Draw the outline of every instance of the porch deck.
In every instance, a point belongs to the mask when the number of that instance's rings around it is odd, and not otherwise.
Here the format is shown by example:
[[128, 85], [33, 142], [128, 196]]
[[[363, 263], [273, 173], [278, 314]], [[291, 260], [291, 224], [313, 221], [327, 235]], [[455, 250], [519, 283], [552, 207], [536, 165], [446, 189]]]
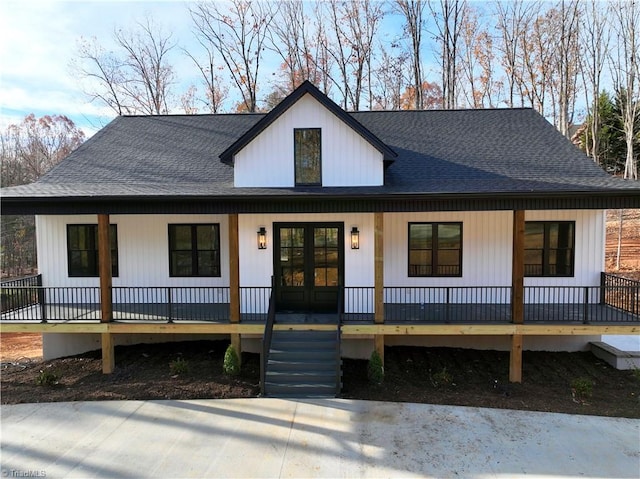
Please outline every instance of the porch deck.
[[[461, 287], [446, 286], [442, 287], [383, 287], [384, 324], [511, 324], [511, 288], [506, 286], [479, 286]], [[560, 323], [565, 324], [610, 324], [637, 325], [640, 321], [640, 282], [603, 274], [601, 286], [570, 286], [550, 287], [532, 286], [524, 288], [524, 324]], [[113, 287], [113, 321], [142, 323], [186, 323], [229, 324], [231, 318], [230, 287]], [[0, 288], [2, 303], [1, 323], [95, 323], [101, 320], [99, 287], [43, 287], [39, 276], [25, 280], [1, 283]], [[375, 308], [374, 287], [348, 287], [344, 289], [343, 314], [308, 314], [297, 312], [290, 314], [278, 313], [276, 323], [321, 324], [373, 324]], [[266, 321], [271, 287], [241, 287], [239, 292], [240, 312], [239, 323], [261, 325]]]
[[[510, 304], [400, 304], [386, 303], [385, 308], [385, 324], [508, 324], [512, 321]], [[229, 324], [230, 303], [204, 304], [174, 304], [138, 303], [114, 305], [112, 320], [126, 322], [151, 322], [170, 323], [193, 322]], [[558, 323], [569, 324], [627, 324], [640, 323], [640, 315], [625, 311], [606, 304], [526, 304], [524, 308], [524, 324]], [[77, 322], [82, 323], [100, 322], [100, 304], [96, 303], [86, 304], [35, 304], [4, 313], [0, 316], [0, 322], [5, 323]], [[338, 314], [304, 313], [283, 313], [276, 314], [276, 324], [338, 324]], [[340, 324], [374, 324], [374, 313], [343, 313]], [[243, 313], [240, 323], [263, 324], [266, 319], [266, 313]]]

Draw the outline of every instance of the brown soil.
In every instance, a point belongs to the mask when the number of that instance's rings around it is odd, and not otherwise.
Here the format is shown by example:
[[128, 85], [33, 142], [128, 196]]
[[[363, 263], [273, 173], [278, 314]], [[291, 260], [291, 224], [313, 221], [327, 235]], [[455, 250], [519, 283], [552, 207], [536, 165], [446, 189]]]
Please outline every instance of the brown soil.
[[[387, 347], [385, 379], [382, 386], [371, 385], [367, 379], [367, 360], [344, 359], [342, 398], [517, 409], [595, 415], [640, 418], [640, 375], [633, 371], [617, 371], [589, 353], [524, 352], [523, 384], [507, 383], [509, 356], [507, 352], [469, 350], [448, 348]], [[222, 369], [226, 341], [197, 341], [188, 342], [116, 347], [117, 367], [112, 375], [102, 375], [99, 351], [51, 361], [24, 361], [3, 363], [1, 379], [2, 404], [32, 402], [128, 399], [132, 400], [167, 399], [238, 398], [256, 397], [259, 393], [259, 355], [244, 353], [242, 374], [234, 379], [224, 375]], [[577, 380], [585, 380], [592, 384], [591, 396], [572, 389], [572, 383]], [[171, 365], [181, 358], [189, 369], [185, 372], [178, 372]], [[38, 378], [55, 377], [52, 385], [37, 385]]]
[[42, 356], [42, 335], [39, 333], [0, 333], [0, 361], [13, 361], [23, 359], [40, 359]]
[[606, 259], [605, 263], [607, 272], [618, 273], [634, 279], [640, 279], [640, 209], [625, 209], [623, 213], [621, 244], [620, 267], [618, 271], [616, 268], [616, 257], [618, 242], [618, 237], [620, 214], [620, 210], [610, 210], [607, 212], [606, 235]]
[[[371, 386], [366, 379], [367, 361], [344, 359], [343, 397], [348, 398], [519, 409], [640, 418], [640, 374], [636, 371], [617, 371], [588, 353], [525, 352], [523, 359], [523, 384], [508, 385], [508, 353], [444, 348], [387, 347], [385, 352], [386, 376], [383, 387]], [[17, 334], [1, 333], [0, 337], [1, 387], [2, 404], [29, 402], [119, 399], [170, 399], [254, 397], [259, 393], [259, 357], [252, 354], [243, 354], [243, 372], [239, 378], [229, 378], [222, 373], [222, 360], [226, 344], [222, 342], [193, 342], [116, 347], [117, 367], [113, 375], [102, 375], [99, 352], [43, 362], [41, 334]], [[640, 280], [640, 210], [625, 210], [620, 274]], [[607, 271], [614, 272], [617, 241], [618, 210], [608, 214], [606, 261]], [[592, 396], [579, 396], [570, 384], [578, 379], [589, 379], [593, 384]], [[59, 379], [53, 386], [38, 386], [36, 380], [44, 375], [50, 371]], [[176, 374], [169, 365], [180, 357], [188, 363], [189, 372]]]

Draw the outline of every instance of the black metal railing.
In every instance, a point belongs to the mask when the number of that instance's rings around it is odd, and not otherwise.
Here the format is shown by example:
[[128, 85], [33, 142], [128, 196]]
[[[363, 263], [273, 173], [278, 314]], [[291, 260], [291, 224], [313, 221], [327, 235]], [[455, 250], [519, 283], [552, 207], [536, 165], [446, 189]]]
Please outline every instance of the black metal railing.
[[640, 314], [640, 281], [635, 280], [616, 275], [602, 272], [601, 278], [600, 303], [634, 314]]
[[[33, 287], [18, 287], [8, 288], [12, 293], [22, 297], [38, 298], [36, 303], [32, 302], [23, 307], [2, 313], [1, 320], [6, 321], [38, 321], [45, 322], [50, 320], [61, 321], [85, 321], [100, 320], [101, 315], [100, 306], [100, 287], [51, 287], [35, 286]], [[0, 284], [0, 294], [5, 294], [5, 286]]]
[[385, 322], [417, 322], [440, 323], [444, 324], [459, 322], [510, 322], [510, 294], [511, 288], [507, 286], [451, 286], [449, 287], [384, 287]]
[[590, 322], [607, 321], [623, 321], [626, 319], [621, 315], [616, 315], [615, 311], [600, 307], [599, 302], [600, 286], [526, 286], [524, 290], [524, 323], [541, 322], [565, 322], [586, 324]]
[[260, 361], [260, 377], [261, 393], [263, 397], [265, 393], [266, 370], [269, 352], [270, 350], [273, 331], [273, 327], [275, 323], [276, 312], [275, 289], [274, 284], [275, 280], [273, 276], [271, 280], [272, 286], [270, 293], [267, 317], [265, 323], [265, 328], [262, 340], [262, 349]]
[[[336, 395], [340, 393], [341, 387], [341, 328], [337, 326], [336, 331], [336, 389]], [[344, 312], [344, 287], [340, 285], [338, 293], [337, 314], [337, 324], [340, 325]]]
[[223, 322], [228, 321], [230, 316], [230, 287], [112, 287], [113, 319], [120, 320], [147, 321], [165, 321], [169, 322], [186, 321], [200, 321]]
[[343, 305], [342, 322], [348, 323], [351, 322], [373, 322], [375, 307], [374, 300], [375, 287], [343, 287], [341, 291], [343, 295]]
[[40, 291], [38, 288], [42, 286], [42, 275], [34, 275], [15, 279], [5, 280], [0, 283], [1, 290], [0, 299], [0, 312], [4, 313], [13, 311], [35, 305], [40, 303], [39, 295]]
[[241, 316], [240, 321], [243, 323], [261, 323], [266, 322], [273, 288], [271, 287], [240, 287], [240, 294]]
[[[384, 319], [388, 323], [423, 322], [436, 324], [489, 322], [502, 323], [511, 322], [511, 286], [499, 286], [397, 287], [384, 287]], [[524, 290], [524, 323], [557, 322], [577, 322], [581, 323], [610, 322], [627, 323], [640, 321], [640, 282], [603, 273], [601, 286], [526, 286]], [[179, 322], [183, 321], [228, 322], [230, 315], [230, 287], [125, 287], [112, 287], [113, 316], [115, 320]], [[3, 309], [1, 319], [5, 321], [97, 321], [101, 320], [100, 287], [94, 286], [42, 287], [40, 275], [28, 278], [0, 283], [0, 293]], [[375, 287], [340, 287], [341, 300], [340, 323], [362, 322], [373, 323], [375, 312]], [[273, 287], [240, 287], [241, 323], [266, 323], [272, 303]]]

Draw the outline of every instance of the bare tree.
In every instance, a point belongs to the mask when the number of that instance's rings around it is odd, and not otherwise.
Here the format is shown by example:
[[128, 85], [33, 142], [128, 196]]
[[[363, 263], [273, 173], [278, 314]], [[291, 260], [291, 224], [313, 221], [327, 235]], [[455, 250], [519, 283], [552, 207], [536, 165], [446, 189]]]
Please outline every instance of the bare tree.
[[167, 63], [167, 55], [175, 46], [171, 41], [171, 34], [165, 34], [160, 27], [156, 27], [150, 18], [147, 18], [144, 23], [137, 23], [137, 29], [133, 31], [119, 30], [115, 31], [115, 38], [118, 44], [126, 53], [124, 64], [126, 69], [129, 73], [129, 80], [123, 84], [123, 88], [133, 100], [135, 105], [146, 114], [153, 115], [165, 114], [169, 112], [168, 99], [170, 87], [174, 80], [174, 68]]
[[198, 59], [195, 54], [183, 48], [183, 51], [193, 62], [200, 74], [205, 91], [204, 99], [200, 99], [205, 105], [207, 111], [214, 114], [220, 112], [224, 101], [227, 97], [229, 88], [224, 83], [218, 72], [225, 67], [217, 65], [215, 61], [215, 52], [209, 43], [202, 41], [201, 37], [197, 36], [197, 40], [204, 50], [205, 59]]
[[[424, 109], [441, 109], [443, 100], [443, 98], [441, 87], [435, 82], [430, 82], [424, 81], [421, 88], [421, 92], [423, 99], [423, 105]], [[410, 84], [405, 90], [401, 96], [400, 108], [404, 110], [410, 110], [414, 108], [416, 91], [414, 87]]]
[[90, 40], [80, 39], [78, 46], [78, 58], [72, 62], [72, 69], [85, 82], [85, 92], [94, 100], [99, 100], [119, 114], [129, 114], [140, 113], [154, 115], [167, 113], [170, 109], [169, 101], [174, 80], [174, 71], [168, 59], [169, 53], [176, 46], [171, 42], [171, 33], [166, 33], [148, 17], [144, 22], [137, 22], [132, 30], [117, 29], [114, 33], [114, 40], [118, 51], [108, 53], [95, 38]]
[[440, 51], [443, 103], [443, 108], [448, 109], [456, 108], [458, 79], [459, 41], [463, 24], [467, 10], [467, 5], [466, 0], [440, 0], [438, 10], [430, 3], [431, 12], [435, 20], [437, 31], [437, 40], [440, 45]]
[[324, 2], [313, 2], [313, 14], [315, 32], [313, 42], [313, 48], [315, 48], [314, 59], [314, 65], [317, 71], [318, 76], [316, 85], [325, 95], [329, 95], [333, 86], [337, 84], [332, 74], [334, 63], [331, 53], [329, 34], [327, 30], [327, 25], [329, 22]]
[[[83, 142], [84, 134], [69, 118], [60, 115], [46, 116], [37, 118], [32, 114], [25, 117], [20, 124], [13, 124], [0, 134], [0, 181], [2, 187], [19, 185], [32, 182], [38, 179]], [[0, 255], [3, 275], [18, 276], [33, 272], [36, 266], [35, 229], [34, 216], [12, 216], [2, 215], [0, 230]]]
[[23, 184], [35, 181], [76, 148], [84, 141], [85, 135], [68, 117], [61, 115], [45, 116], [37, 118], [31, 113], [19, 124], [11, 124], [1, 136], [2, 170], [1, 180], [3, 187]]
[[285, 77], [284, 81], [277, 85], [278, 95], [283, 96], [291, 92], [304, 81], [308, 80], [317, 85], [321, 83], [322, 72], [319, 67], [321, 63], [319, 58], [321, 50], [313, 40], [319, 38], [314, 34], [312, 21], [305, 12], [303, 0], [279, 0], [278, 21], [274, 21], [269, 30], [271, 47], [280, 57], [282, 61], [281, 70]]
[[509, 107], [514, 108], [516, 96], [520, 97], [522, 105], [523, 95], [517, 95], [517, 88], [522, 76], [520, 58], [522, 54], [520, 49], [523, 38], [528, 29], [535, 11], [539, 10], [539, 3], [522, 0], [512, 0], [507, 2], [499, 1], [494, 2], [497, 19], [497, 27], [500, 33], [500, 41], [498, 49], [502, 52], [502, 63], [506, 74], [508, 95], [506, 100]]
[[461, 27], [460, 44], [460, 90], [465, 99], [467, 105], [473, 108], [493, 107], [500, 93], [501, 83], [495, 77], [497, 69], [495, 63], [495, 50], [493, 44], [493, 38], [482, 23], [479, 10], [469, 6]]
[[[391, 110], [397, 110], [401, 108], [403, 92], [406, 86], [405, 75], [406, 65], [409, 61], [409, 54], [404, 50], [400, 51], [397, 55], [392, 55], [381, 45], [379, 49], [380, 53], [380, 60], [374, 72], [375, 85], [374, 102], [374, 109]], [[414, 100], [414, 109], [418, 104], [422, 105], [422, 100]], [[422, 92], [420, 88], [420, 98], [422, 98]]]
[[599, 101], [602, 75], [608, 54], [610, 37], [607, 19], [610, 13], [609, 4], [603, 4], [597, 0], [589, 0], [582, 19], [580, 31], [581, 49], [584, 53], [581, 57], [582, 63], [582, 76], [585, 88], [585, 97], [589, 110], [589, 125], [590, 143], [585, 144], [586, 150], [597, 164], [601, 163], [599, 156], [600, 152], [600, 114]]
[[224, 4], [213, 1], [199, 3], [190, 8], [191, 17], [194, 23], [197, 37], [211, 52], [216, 51], [224, 62], [232, 80], [242, 97], [242, 105], [241, 110], [252, 112], [257, 111], [257, 94], [260, 66], [267, 37], [267, 33], [275, 14], [273, 5], [267, 2], [254, 2], [247, 0], [233, 0]]
[[579, 0], [561, 0], [558, 15], [558, 27], [560, 31], [555, 51], [555, 66], [557, 77], [557, 97], [558, 113], [557, 126], [561, 133], [568, 138], [570, 136], [569, 127], [572, 122], [578, 83], [577, 81], [580, 65], [579, 36], [579, 19], [581, 12]]
[[191, 85], [181, 97], [180, 99], [181, 107], [185, 114], [189, 115], [193, 115], [198, 114], [199, 110], [196, 104], [197, 89], [195, 85]]
[[551, 84], [553, 80], [553, 51], [551, 47], [556, 40], [555, 23], [544, 13], [539, 15], [528, 24], [528, 28], [519, 39], [521, 53], [520, 58], [520, 65], [516, 67], [515, 79], [523, 100], [528, 102], [530, 106], [542, 114], [547, 115], [547, 99], [552, 93]]
[[83, 88], [86, 95], [93, 101], [98, 100], [110, 108], [118, 115], [133, 113], [132, 108], [126, 102], [126, 96], [122, 86], [125, 82], [123, 75], [123, 65], [120, 59], [112, 52], [107, 52], [98, 42], [95, 37], [90, 39], [82, 38], [78, 41], [78, 58], [71, 61], [71, 69], [76, 76], [89, 84]]
[[371, 82], [373, 49], [375, 37], [382, 19], [385, 13], [381, 2], [370, 2], [366, 0], [341, 1], [335, 0], [330, 0], [327, 4], [329, 20], [334, 41], [328, 45], [330, 54], [338, 68], [340, 81], [334, 82], [343, 95], [343, 107], [355, 110], [360, 109], [363, 93], [367, 91], [369, 108], [373, 107], [373, 99]]
[[638, 117], [640, 102], [640, 42], [637, 37], [640, 33], [640, 8], [635, 1], [619, 3], [615, 11], [615, 30], [619, 40], [620, 47], [616, 52], [617, 58], [612, 58], [614, 82], [620, 105], [626, 144], [626, 157], [624, 173], [624, 178], [638, 180], [638, 173], [634, 150], [635, 128]]
[[423, 17], [424, 9], [426, 4], [421, 0], [395, 0], [395, 9], [403, 15], [405, 22], [405, 33], [410, 38], [411, 44], [411, 50], [410, 61], [414, 89], [416, 93], [415, 98], [415, 109], [423, 109], [423, 104], [422, 87], [423, 81], [421, 52], [422, 42], [422, 33], [424, 29], [424, 21]]

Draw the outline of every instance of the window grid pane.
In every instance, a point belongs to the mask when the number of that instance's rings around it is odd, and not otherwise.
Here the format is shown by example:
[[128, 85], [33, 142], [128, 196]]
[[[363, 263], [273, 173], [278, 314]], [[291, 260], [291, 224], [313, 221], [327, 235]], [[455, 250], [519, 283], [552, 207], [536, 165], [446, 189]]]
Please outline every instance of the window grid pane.
[[305, 286], [304, 261], [304, 228], [292, 228], [284, 227], [280, 229], [280, 266], [281, 270], [282, 286]]
[[525, 276], [574, 276], [574, 236], [575, 222], [525, 222]]
[[338, 237], [339, 229], [334, 227], [316, 227], [314, 230], [314, 285], [329, 287], [338, 285], [338, 264], [339, 260], [338, 243]]
[[189, 224], [185, 225], [169, 224], [170, 276], [175, 277], [190, 277], [194, 276], [209, 277], [216, 277], [220, 276], [219, 224]]
[[408, 276], [412, 277], [429, 276], [461, 276], [462, 242], [462, 223], [437, 223], [409, 223], [409, 265]]
[[321, 185], [321, 131], [318, 127], [309, 129], [294, 129], [294, 136], [295, 179], [296, 185]]
[[[67, 225], [68, 273], [70, 277], [99, 277], [98, 231], [98, 224], [81, 224], [79, 225]], [[112, 277], [117, 277], [119, 273], [118, 268], [117, 226], [112, 224], [110, 227], [110, 242], [112, 270]]]

